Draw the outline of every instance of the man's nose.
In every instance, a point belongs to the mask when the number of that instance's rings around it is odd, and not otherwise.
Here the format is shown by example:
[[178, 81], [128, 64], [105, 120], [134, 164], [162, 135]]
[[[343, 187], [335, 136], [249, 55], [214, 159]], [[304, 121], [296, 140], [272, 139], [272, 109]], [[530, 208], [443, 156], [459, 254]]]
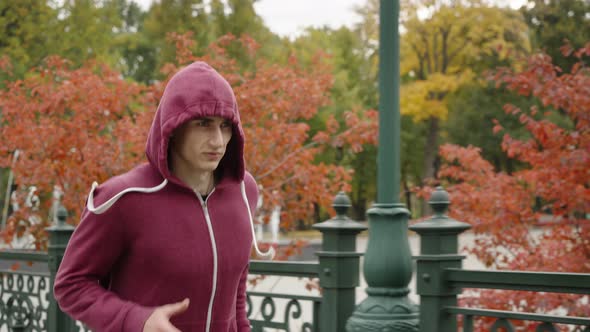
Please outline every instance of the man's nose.
[[219, 128], [216, 128], [212, 131], [209, 142], [213, 147], [221, 147], [223, 144], [223, 133], [222, 129], [218, 127]]

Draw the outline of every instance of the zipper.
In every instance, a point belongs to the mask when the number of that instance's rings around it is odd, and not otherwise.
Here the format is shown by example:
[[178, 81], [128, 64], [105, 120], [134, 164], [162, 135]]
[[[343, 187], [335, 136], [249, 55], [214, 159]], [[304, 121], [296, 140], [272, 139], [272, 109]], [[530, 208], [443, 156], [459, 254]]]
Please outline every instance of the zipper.
[[195, 192], [201, 204], [205, 217], [211, 241], [212, 246], [213, 260], [213, 272], [212, 287], [208, 309], [207, 313], [206, 328], [206, 332], [210, 332], [212, 316], [212, 310], [216, 291], [217, 285], [218, 261], [216, 242], [208, 209], [207, 202], [209, 198], [215, 190], [214, 188], [209, 194], [205, 200], [204, 200], [198, 192]]

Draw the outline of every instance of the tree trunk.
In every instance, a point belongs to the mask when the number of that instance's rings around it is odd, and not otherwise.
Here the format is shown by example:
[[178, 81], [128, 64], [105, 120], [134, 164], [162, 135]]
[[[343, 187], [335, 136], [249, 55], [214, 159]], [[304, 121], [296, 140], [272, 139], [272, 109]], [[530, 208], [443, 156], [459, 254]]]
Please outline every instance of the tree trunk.
[[356, 201], [352, 201], [352, 209], [351, 218], [356, 221], [365, 221], [366, 219], [366, 205], [367, 203], [365, 198], [363, 197], [364, 198], [360, 198]]
[[[351, 198], [352, 204], [351, 218], [358, 221], [365, 220], [366, 195], [364, 185], [364, 181], [358, 181], [356, 187], [352, 191], [356, 193]], [[359, 173], [354, 173], [357, 174]]]
[[407, 209], [411, 211], [412, 211], [412, 193], [410, 187], [409, 187], [407, 179], [404, 177], [402, 181], [403, 182], [404, 194], [406, 202]]
[[[428, 121], [428, 129], [424, 151], [424, 157], [422, 178], [421, 180], [423, 185], [427, 179], [436, 179], [436, 166], [435, 164], [438, 151], [438, 137], [440, 128], [439, 127], [440, 120], [434, 117], [430, 117]], [[423, 200], [421, 212], [422, 212], [422, 216], [431, 214], [431, 213], [427, 200]]]
[[423, 182], [427, 179], [432, 179], [436, 178], [436, 170], [435, 163], [438, 150], [438, 146], [439, 124], [440, 120], [434, 117], [430, 117], [428, 121], [428, 131], [426, 139], [425, 149], [424, 154], [424, 159], [422, 180]]

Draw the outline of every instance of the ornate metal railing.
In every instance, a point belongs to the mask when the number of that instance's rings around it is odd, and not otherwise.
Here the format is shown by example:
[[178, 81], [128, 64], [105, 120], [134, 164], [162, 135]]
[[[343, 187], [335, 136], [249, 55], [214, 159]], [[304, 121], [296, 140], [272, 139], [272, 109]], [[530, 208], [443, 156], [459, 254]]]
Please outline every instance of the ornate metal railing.
[[[338, 216], [314, 226], [323, 234], [323, 249], [316, 253], [320, 260], [312, 262], [281, 262], [251, 261], [249, 274], [266, 276], [305, 278], [313, 279], [322, 289], [322, 295], [288, 294], [271, 292], [249, 291], [247, 295], [247, 308], [253, 331], [276, 330], [293, 331], [293, 320], [301, 320], [299, 330], [306, 332], [317, 331], [337, 331], [333, 327], [344, 326], [355, 305], [355, 290], [359, 283], [359, 263], [361, 254], [356, 252], [356, 235], [367, 227], [348, 219], [346, 214], [351, 202], [342, 192], [333, 201]], [[55, 225], [47, 229], [49, 236], [48, 252], [38, 252], [18, 250], [0, 250], [0, 332], [83, 332], [89, 330], [79, 322], [73, 320], [59, 309], [52, 292], [55, 276], [69, 239], [74, 228], [66, 223], [67, 213], [62, 207], [58, 212], [58, 219]], [[310, 311], [305, 313], [306, 307]]]
[[[252, 332], [262, 332], [266, 328], [285, 331], [296, 331], [292, 320], [301, 320], [300, 326], [298, 330], [305, 332], [318, 331], [319, 316], [322, 299], [320, 296], [308, 296], [293, 294], [278, 294], [270, 292], [248, 291], [247, 294], [248, 314], [252, 327]], [[273, 276], [307, 278], [311, 280], [318, 279], [320, 266], [318, 262], [276, 262], [254, 261], [250, 265], [250, 274], [257, 274], [263, 276]], [[307, 321], [303, 315], [305, 301], [311, 306], [311, 314], [306, 316], [311, 320]]]
[[22, 272], [17, 273], [2, 271], [2, 275], [0, 281], [0, 310], [2, 314], [0, 318], [0, 329], [6, 328], [10, 331], [25, 331], [23, 330], [40, 332], [47, 331], [47, 311], [49, 304], [46, 300], [46, 295], [48, 291], [49, 278], [48, 274], [45, 275]]
[[[557, 331], [555, 324], [579, 325], [578, 331], [590, 332], [590, 318], [539, 314], [461, 307], [457, 305], [457, 296], [463, 288], [520, 290], [528, 291], [590, 294], [590, 274], [552, 273], [505, 271], [478, 271], [461, 269], [462, 256], [458, 254], [458, 234], [467, 229], [469, 225], [448, 218], [444, 213], [449, 205], [448, 194], [439, 188], [430, 199], [435, 215], [430, 219], [409, 227], [421, 235], [421, 255], [417, 256], [417, 291], [421, 298], [419, 330], [425, 332], [458, 331], [458, 316], [463, 316], [463, 332], [473, 331], [475, 317], [495, 317], [489, 331], [517, 331], [511, 320], [524, 320], [540, 322], [535, 332]], [[354, 311], [356, 288], [359, 284], [359, 255], [356, 251], [356, 235], [366, 227], [345, 217], [349, 203], [345, 195], [339, 194], [334, 201], [337, 217], [313, 226], [322, 233], [322, 250], [316, 252], [319, 261], [307, 262], [283, 262], [251, 261], [250, 272], [252, 276], [306, 278], [319, 284], [322, 294], [288, 294], [283, 290], [279, 293], [250, 289], [247, 294], [247, 308], [253, 331], [316, 331], [329, 332], [346, 330], [346, 323]], [[61, 211], [56, 225], [49, 228], [49, 252], [37, 252], [18, 250], [0, 251], [0, 332], [74, 332], [89, 331], [80, 322], [76, 322], [60, 311], [52, 295], [53, 281], [73, 228], [65, 223], [66, 213]], [[416, 331], [418, 327], [412, 326], [403, 330]], [[377, 329], [364, 329], [368, 331], [381, 331]]]
[[495, 271], [465, 270], [460, 267], [465, 256], [458, 255], [458, 235], [471, 227], [467, 224], [451, 219], [445, 215], [449, 202], [448, 194], [440, 187], [431, 195], [430, 203], [435, 213], [432, 218], [409, 227], [421, 235], [421, 254], [417, 257], [417, 292], [421, 297], [420, 324], [420, 332], [457, 331], [457, 315], [463, 315], [463, 332], [472, 332], [474, 328], [474, 319], [484, 317], [495, 318], [490, 326], [490, 332], [501, 331], [513, 332], [517, 330], [511, 320], [540, 322], [535, 332], [558, 332], [557, 324], [565, 324], [577, 326], [576, 331], [590, 332], [590, 318], [565, 316], [463, 307], [457, 306], [457, 295], [461, 293], [463, 288], [478, 289], [493, 289], [576, 294], [590, 294], [590, 274], [513, 271]]
[[[8, 269], [0, 269], [0, 331], [19, 331], [42, 332], [49, 330], [48, 321], [48, 315], [52, 295], [50, 287], [49, 255], [45, 252], [25, 252], [21, 250], [0, 251], [0, 260]], [[309, 332], [316, 331], [319, 320], [321, 297], [290, 294], [280, 294], [269, 292], [263, 292], [249, 291], [247, 296], [248, 312], [254, 332], [269, 328], [286, 331], [293, 331], [292, 320], [298, 320], [303, 318], [303, 302], [311, 303], [311, 320], [301, 322], [301, 331]], [[251, 274], [315, 279], [319, 277], [319, 262], [304, 263], [300, 262], [270, 262], [252, 261], [251, 266]], [[77, 321], [75, 326], [70, 329], [73, 331], [90, 331]], [[255, 308], [253, 304], [259, 304], [258, 309], [259, 315], [255, 315]], [[284, 308], [281, 315], [277, 308]]]
[[[449, 287], [458, 288], [495, 289], [512, 290], [521, 290], [539, 292], [550, 292], [574, 294], [590, 294], [590, 275], [586, 274], [507, 271], [486, 271], [454, 269], [450, 268], [444, 270], [445, 278], [449, 283]], [[590, 318], [575, 317], [530, 313], [523, 313], [498, 310], [465, 308], [452, 306], [443, 308], [443, 313], [464, 316], [464, 332], [473, 332], [473, 322], [475, 317], [492, 317], [497, 318], [491, 327], [491, 331], [496, 331], [503, 326], [508, 332], [516, 331], [510, 320], [517, 320], [543, 322], [536, 328], [536, 332], [557, 332], [558, 330], [554, 324], [563, 324], [585, 326], [584, 332], [590, 332]]]
[[[48, 255], [40, 252], [11, 250], [0, 253], [0, 257], [5, 265], [0, 270], [0, 330], [17, 331], [33, 331], [38, 332], [47, 331], [47, 314], [49, 306], [48, 298], [50, 279], [49, 271], [47, 267]], [[42, 266], [41, 270], [35, 271], [34, 266]], [[21, 266], [23, 266], [23, 270], [16, 272]]]
[[[53, 279], [49, 265], [53, 260], [47, 252], [24, 250], [1, 250], [0, 255], [0, 331], [21, 332], [34, 332], [61, 331], [52, 329], [49, 324], [56, 319], [50, 319], [51, 313], [55, 313], [56, 304], [52, 292]], [[68, 320], [72, 325], [68, 331], [83, 332], [90, 332], [82, 323]], [[67, 320], [67, 316], [59, 312], [62, 320]]]

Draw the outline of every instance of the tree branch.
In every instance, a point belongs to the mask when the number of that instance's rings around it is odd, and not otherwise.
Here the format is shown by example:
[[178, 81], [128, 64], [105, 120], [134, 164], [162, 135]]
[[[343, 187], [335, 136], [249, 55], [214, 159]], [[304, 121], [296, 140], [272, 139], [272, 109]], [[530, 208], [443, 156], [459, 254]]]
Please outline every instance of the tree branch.
[[316, 142], [312, 142], [294, 151], [289, 154], [273, 167], [269, 170], [266, 172], [262, 174], [257, 176], [257, 179], [261, 179], [271, 174], [277, 169], [283, 165], [290, 159], [294, 156], [301, 152], [314, 146], [318, 144]]

